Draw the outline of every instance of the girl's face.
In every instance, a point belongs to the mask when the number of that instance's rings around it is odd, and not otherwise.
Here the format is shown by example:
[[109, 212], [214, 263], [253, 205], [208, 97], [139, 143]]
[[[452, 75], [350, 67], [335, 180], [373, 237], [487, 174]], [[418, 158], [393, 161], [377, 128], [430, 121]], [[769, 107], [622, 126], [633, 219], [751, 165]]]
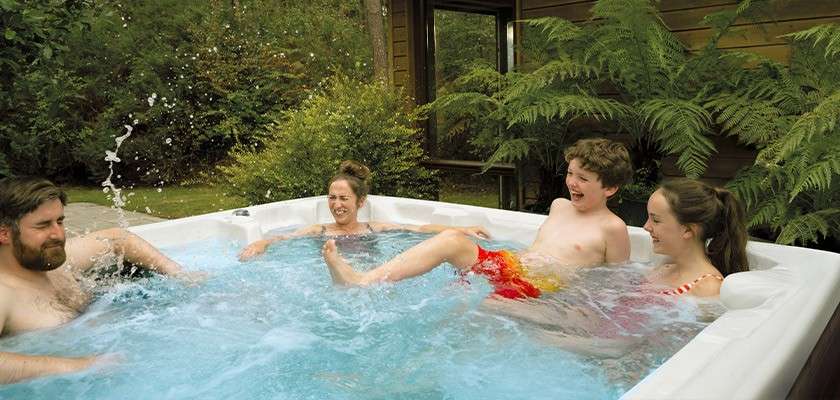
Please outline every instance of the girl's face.
[[677, 219], [666, 199], [662, 193], [662, 189], [659, 189], [651, 195], [647, 204], [648, 218], [643, 228], [650, 233], [654, 252], [672, 257], [687, 247], [686, 241], [690, 240], [694, 237], [693, 233], [688, 226], [680, 223]]
[[346, 180], [340, 179], [330, 184], [328, 196], [328, 203], [330, 211], [335, 221], [339, 225], [344, 225], [357, 222], [357, 216], [358, 210], [364, 203], [364, 198], [360, 199], [356, 196], [349, 184]]

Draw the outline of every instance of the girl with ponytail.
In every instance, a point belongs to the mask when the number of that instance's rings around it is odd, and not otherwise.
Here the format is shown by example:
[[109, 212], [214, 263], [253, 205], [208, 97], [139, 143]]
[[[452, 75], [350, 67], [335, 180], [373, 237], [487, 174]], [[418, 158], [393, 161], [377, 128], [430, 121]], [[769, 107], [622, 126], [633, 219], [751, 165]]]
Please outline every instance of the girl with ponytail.
[[651, 234], [654, 252], [668, 256], [671, 260], [654, 270], [651, 277], [654, 282], [664, 284], [672, 288], [662, 292], [671, 295], [690, 294], [700, 296], [715, 296], [719, 294], [723, 278], [729, 274], [748, 270], [746, 250], [747, 235], [743, 210], [738, 200], [727, 189], [715, 188], [697, 180], [687, 179], [677, 179], [664, 182], [651, 196], [648, 202], [648, 219], [643, 228]]
[[328, 203], [329, 209], [334, 219], [334, 223], [326, 224], [316, 224], [305, 227], [287, 235], [280, 235], [256, 241], [248, 245], [239, 255], [240, 260], [245, 260], [264, 253], [269, 245], [275, 242], [297, 237], [306, 236], [344, 237], [393, 230], [403, 230], [427, 233], [437, 233], [447, 229], [455, 229], [467, 235], [483, 239], [489, 238], [489, 234], [482, 226], [454, 227], [443, 225], [429, 224], [420, 226], [416, 225], [386, 223], [382, 222], [358, 222], [358, 211], [365, 203], [369, 188], [370, 168], [356, 161], [346, 160], [340, 164], [337, 173], [328, 181]]

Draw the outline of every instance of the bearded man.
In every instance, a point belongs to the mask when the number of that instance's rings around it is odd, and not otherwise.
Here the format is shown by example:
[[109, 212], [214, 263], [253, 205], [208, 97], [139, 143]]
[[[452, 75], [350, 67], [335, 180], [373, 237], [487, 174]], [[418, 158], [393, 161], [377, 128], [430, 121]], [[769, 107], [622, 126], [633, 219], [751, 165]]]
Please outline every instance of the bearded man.
[[[36, 178], [5, 178], [0, 181], [0, 337], [33, 330], [52, 328], [63, 324], [77, 317], [87, 306], [92, 296], [80, 286], [79, 277], [83, 272], [90, 269], [106, 256], [116, 254], [135, 264], [165, 275], [187, 275], [178, 264], [168, 258], [143, 239], [123, 229], [112, 229], [100, 231], [65, 241], [64, 217], [65, 193], [48, 180]], [[24, 355], [0, 351], [0, 383], [8, 383], [48, 375], [79, 371], [97, 364], [112, 362], [113, 356], [61, 357]]]

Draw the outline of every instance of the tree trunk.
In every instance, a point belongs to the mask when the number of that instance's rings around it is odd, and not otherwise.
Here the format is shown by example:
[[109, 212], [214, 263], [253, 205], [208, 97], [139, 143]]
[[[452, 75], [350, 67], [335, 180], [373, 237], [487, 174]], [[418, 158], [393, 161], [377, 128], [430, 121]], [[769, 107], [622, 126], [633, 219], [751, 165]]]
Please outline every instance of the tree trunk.
[[373, 51], [374, 71], [374, 76], [376, 80], [385, 84], [389, 84], [389, 77], [387, 53], [385, 41], [382, 13], [382, 5], [381, 0], [363, 0], [368, 30], [370, 36]]

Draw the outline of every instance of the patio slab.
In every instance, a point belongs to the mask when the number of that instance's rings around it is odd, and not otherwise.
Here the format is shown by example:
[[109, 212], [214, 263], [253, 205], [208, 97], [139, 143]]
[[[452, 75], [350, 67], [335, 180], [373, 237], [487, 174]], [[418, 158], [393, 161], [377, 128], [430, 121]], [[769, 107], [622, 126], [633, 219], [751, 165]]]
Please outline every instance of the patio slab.
[[[80, 202], [74, 202], [66, 205], [64, 210], [65, 214], [65, 227], [68, 237], [78, 236], [93, 231], [117, 227], [120, 226], [119, 210], [113, 207], [104, 206], [92, 203]], [[131, 211], [123, 211], [124, 216], [127, 226], [134, 226], [163, 221], [167, 220], [166, 219]]]

